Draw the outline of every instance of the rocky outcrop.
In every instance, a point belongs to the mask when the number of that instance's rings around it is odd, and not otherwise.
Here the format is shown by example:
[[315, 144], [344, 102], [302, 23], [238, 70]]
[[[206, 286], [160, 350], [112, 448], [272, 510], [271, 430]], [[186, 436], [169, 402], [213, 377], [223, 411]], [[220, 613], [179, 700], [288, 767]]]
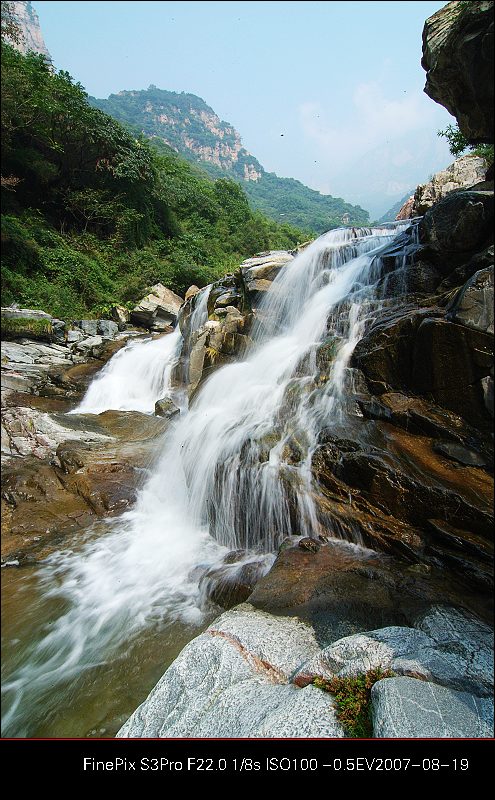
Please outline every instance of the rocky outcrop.
[[481, 0], [477, 2], [449, 2], [425, 22], [423, 33], [423, 49], [422, 66], [427, 72], [425, 91], [431, 98], [442, 105], [456, 117], [461, 131], [470, 143], [493, 142], [493, 106], [493, 1]]
[[[51, 342], [57, 338], [57, 330], [53, 323], [54, 321], [50, 315], [40, 310], [12, 308], [1, 308], [1, 335], [2, 341], [23, 338]], [[65, 323], [62, 323], [62, 341], [65, 327]]]
[[414, 194], [402, 207], [396, 217], [397, 220], [413, 218], [424, 215], [430, 208], [449, 194], [457, 190], [472, 187], [484, 181], [488, 166], [487, 161], [483, 158], [471, 153], [457, 159], [448, 168], [437, 173], [426, 183], [418, 186]]
[[364, 674], [377, 667], [394, 667], [402, 677], [385, 678], [376, 682], [371, 693], [374, 737], [489, 737], [493, 735], [492, 713], [493, 704], [487, 697], [493, 685], [492, 637], [489, 628], [473, 618], [448, 607], [432, 607], [417, 623], [418, 627], [387, 628], [348, 637], [321, 648], [321, 631], [295, 617], [273, 616], [245, 603], [222, 615], [202, 634], [190, 642], [168, 669], [145, 701], [132, 715], [116, 736], [125, 738], [226, 737], [314, 737], [337, 738], [345, 736], [332, 695], [315, 688], [313, 679]]
[[152, 331], [163, 332], [168, 330], [177, 324], [179, 310], [183, 302], [181, 298], [162, 284], [158, 283], [151, 288], [149, 293], [135, 306], [130, 315], [131, 322], [134, 324]]
[[2, 469], [2, 559], [9, 561], [15, 560], [18, 564], [35, 563], [56, 549], [67, 536], [85, 532], [97, 519], [123, 512], [134, 502], [143, 472], [148, 466], [156, 439], [166, 428], [167, 420], [135, 412], [106, 412], [95, 417], [91, 415], [69, 415], [33, 409], [16, 407], [4, 409], [4, 426], [8, 428], [8, 439], [11, 449]]
[[345, 733], [336, 718], [333, 698], [310, 685], [302, 690], [290, 683], [290, 675], [319, 648], [312, 629], [293, 618], [273, 617], [246, 605], [239, 606], [223, 615], [202, 634], [189, 644], [170, 667], [145, 701], [133, 714], [116, 736], [123, 738], [230, 737], [268, 738], [273, 737], [342, 737]]
[[462, 325], [490, 334], [494, 334], [494, 266], [476, 272], [457, 293], [447, 307], [447, 318]]
[[416, 216], [414, 212], [414, 196], [410, 196], [406, 201], [401, 207], [398, 212], [395, 218], [397, 220], [410, 219]]
[[[427, 567], [433, 575], [439, 567], [482, 595], [493, 585], [491, 515], [493, 444], [491, 433], [493, 414], [493, 187], [485, 184], [451, 193], [429, 208], [419, 226], [419, 245], [402, 277], [393, 271], [382, 280], [385, 303], [352, 353], [351, 365], [358, 373], [348, 405], [354, 415], [352, 441], [329, 434], [313, 455], [313, 473], [319, 492], [316, 502], [322, 529], [345, 530], [346, 537]], [[352, 411], [352, 402], [357, 403], [358, 413]]]
[[[242, 262], [238, 271], [215, 282], [206, 290], [192, 292], [188, 289], [188, 296], [179, 314], [179, 323], [184, 340], [178, 363], [174, 370], [174, 382], [176, 386], [186, 386], [189, 397], [193, 396], [203, 381], [219, 367], [243, 357], [252, 345], [251, 333], [253, 325], [261, 322], [260, 307], [268, 289], [280, 270], [293, 259], [296, 251], [272, 251], [259, 254]], [[197, 312], [208, 290], [207, 304], [202, 315]]]
[[339, 640], [323, 649], [294, 676], [294, 682], [301, 686], [313, 681], [315, 677], [321, 677], [328, 680], [335, 676], [342, 677], [357, 676], [379, 668], [383, 671], [391, 671], [397, 676], [411, 677], [461, 691], [472, 693], [478, 697], [491, 696], [493, 688], [493, 632], [488, 625], [448, 607], [434, 607], [426, 613], [418, 627], [389, 627], [357, 634]]

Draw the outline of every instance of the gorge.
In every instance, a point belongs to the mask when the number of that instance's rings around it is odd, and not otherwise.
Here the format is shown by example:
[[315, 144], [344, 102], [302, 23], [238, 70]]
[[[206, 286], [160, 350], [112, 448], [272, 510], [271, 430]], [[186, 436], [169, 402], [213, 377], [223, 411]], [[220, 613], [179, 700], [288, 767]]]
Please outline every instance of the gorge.
[[[2, 496], [6, 509], [3, 731], [7, 737], [342, 737], [353, 735], [342, 721], [334, 694], [321, 688], [322, 682], [376, 671], [368, 720], [372, 737], [492, 737], [493, 633], [491, 622], [493, 583], [493, 183], [489, 174], [475, 185], [446, 194], [420, 217], [369, 227], [337, 227], [310, 243], [258, 253], [221, 278], [187, 291], [173, 330], [153, 317], [147, 332], [104, 320], [79, 322], [54, 343], [57, 320], [47, 315], [48, 344], [17, 335], [2, 348], [7, 470]], [[442, 84], [440, 49], [450, 25], [456, 42], [487, 34], [483, 12], [494, 4], [481, 2], [474, 16], [451, 2], [426, 24], [426, 67], [435, 62], [437, 87]], [[46, 524], [54, 505], [69, 509], [78, 527]], [[491, 137], [484, 118], [471, 128], [486, 142]], [[145, 298], [130, 311], [139, 319], [151, 302]], [[31, 450], [21, 444], [36, 438]]]

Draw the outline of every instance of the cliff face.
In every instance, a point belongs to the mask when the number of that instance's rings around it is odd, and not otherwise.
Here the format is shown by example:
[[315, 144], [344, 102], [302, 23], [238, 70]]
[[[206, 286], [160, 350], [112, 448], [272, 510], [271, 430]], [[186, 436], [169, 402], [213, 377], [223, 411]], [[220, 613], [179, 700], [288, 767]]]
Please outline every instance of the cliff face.
[[460, 130], [470, 143], [493, 142], [494, 113], [493, 108], [494, 95], [493, 84], [493, 0], [479, 0], [475, 2], [450, 2], [426, 21], [423, 32], [423, 52], [422, 65], [427, 72], [426, 94], [444, 107], [457, 118]]
[[13, 14], [21, 30], [21, 38], [19, 43], [13, 43], [14, 47], [24, 54], [31, 51], [44, 56], [51, 61], [51, 56], [45, 44], [41, 30], [38, 16], [33, 7], [31, 2], [12, 2]]

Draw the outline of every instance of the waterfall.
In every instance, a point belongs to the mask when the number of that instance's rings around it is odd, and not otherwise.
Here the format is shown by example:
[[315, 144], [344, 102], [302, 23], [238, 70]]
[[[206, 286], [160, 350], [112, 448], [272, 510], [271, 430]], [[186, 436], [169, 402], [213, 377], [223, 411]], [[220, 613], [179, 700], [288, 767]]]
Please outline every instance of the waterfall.
[[[258, 311], [253, 333], [254, 347], [245, 360], [220, 368], [205, 382], [190, 409], [172, 424], [162, 443], [162, 453], [132, 510], [108, 524], [107, 534], [89, 540], [80, 550], [54, 554], [39, 571], [39, 582], [50, 598], [59, 598], [65, 609], [31, 650], [29, 657], [4, 684], [5, 734], [22, 735], [37, 700], [51, 690], [53, 703], [61, 702], [53, 688], [73, 681], [85, 670], [110, 662], [119, 648], [144, 628], [176, 617], [195, 623], [201, 615], [195, 566], [219, 563], [227, 550], [239, 548], [272, 552], [287, 534], [317, 535], [319, 525], [311, 497], [311, 459], [322, 428], [348, 425], [347, 399], [353, 376], [348, 363], [354, 347], [381, 304], [379, 284], [383, 274], [382, 253], [407, 223], [372, 229], [344, 229], [325, 234], [280, 270]], [[134, 344], [117, 354], [90, 388], [78, 411], [95, 413], [111, 406], [151, 411], [155, 400], [169, 390], [166, 384], [179, 342], [179, 332], [151, 342]], [[204, 291], [196, 304], [195, 328], [205, 323], [208, 293]]]
[[139, 341], [131, 341], [110, 360], [92, 382], [79, 406], [70, 413], [75, 414], [81, 413], [98, 414], [110, 409], [128, 411], [134, 410], [144, 413], [153, 413], [156, 401], [167, 396], [169, 391], [170, 377], [180, 343], [180, 333], [177, 328], [173, 333], [166, 334], [155, 340]]

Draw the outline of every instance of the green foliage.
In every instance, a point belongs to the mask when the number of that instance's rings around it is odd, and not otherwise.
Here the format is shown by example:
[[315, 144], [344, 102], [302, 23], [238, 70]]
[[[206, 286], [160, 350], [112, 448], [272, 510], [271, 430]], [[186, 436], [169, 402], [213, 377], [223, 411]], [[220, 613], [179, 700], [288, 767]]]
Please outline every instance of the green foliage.
[[[63, 72], [54, 73], [42, 56], [21, 54], [2, 43], [2, 145], [3, 167], [2, 188], [2, 288], [5, 303], [41, 308], [57, 317], [74, 318], [97, 315], [117, 304], [134, 305], [152, 284], [161, 282], [182, 296], [192, 283], [203, 286], [235, 268], [245, 258], [268, 248], [292, 248], [308, 238], [308, 233], [276, 223], [251, 210], [239, 183], [224, 176], [217, 181], [158, 141], [150, 143], [88, 103], [84, 89]], [[195, 103], [194, 96], [185, 96], [184, 104]], [[196, 97], [198, 113], [205, 109]]]
[[450, 153], [456, 158], [460, 156], [468, 150], [481, 157], [485, 158], [489, 165], [494, 163], [494, 148], [493, 144], [471, 144], [460, 130], [457, 124], [455, 125], [449, 124], [445, 130], [439, 130], [437, 135], [447, 139], [449, 146]]
[[290, 224], [319, 233], [341, 226], [347, 218], [347, 225], [369, 225], [369, 213], [359, 207], [346, 203], [343, 199], [321, 194], [294, 179], [288, 178], [280, 178], [273, 173], [264, 173], [258, 182], [245, 183], [245, 191], [253, 206], [269, 216], [281, 222], [285, 220]]
[[1, 36], [2, 40], [19, 45], [23, 39], [23, 35], [20, 27], [16, 19], [13, 2], [9, 2], [6, 0], [2, 0], [1, 5]]
[[21, 338], [25, 338], [45, 340], [51, 341], [53, 333], [51, 320], [46, 318], [6, 318], [2, 316], [1, 321], [1, 340], [7, 340]]
[[[151, 85], [148, 90], [123, 92], [104, 100], [90, 99], [90, 103], [136, 131], [144, 133], [156, 146], [179, 152], [186, 159], [201, 164], [202, 169], [215, 179], [228, 176], [241, 184], [252, 208], [261, 212], [279, 223], [284, 222], [312, 233], [321, 233], [342, 225], [344, 215], [348, 213], [350, 225], [369, 225], [369, 213], [340, 199], [321, 194], [291, 178], [280, 178], [272, 173], [266, 173], [260, 163], [242, 147], [232, 126], [218, 119], [211, 108], [200, 98], [192, 94], [168, 92]], [[245, 168], [262, 176], [257, 180], [245, 181]], [[211, 149], [210, 157], [214, 157], [219, 163], [208, 162], [202, 159], [206, 147]], [[236, 159], [226, 149], [235, 145]]]
[[347, 736], [355, 738], [371, 738], [373, 733], [370, 702], [372, 685], [381, 679], [394, 676], [392, 672], [383, 670], [379, 667], [364, 674], [353, 677], [341, 677], [335, 676], [329, 680], [318, 677], [314, 679], [313, 684], [317, 687], [334, 695], [337, 706], [337, 717], [343, 726]]

